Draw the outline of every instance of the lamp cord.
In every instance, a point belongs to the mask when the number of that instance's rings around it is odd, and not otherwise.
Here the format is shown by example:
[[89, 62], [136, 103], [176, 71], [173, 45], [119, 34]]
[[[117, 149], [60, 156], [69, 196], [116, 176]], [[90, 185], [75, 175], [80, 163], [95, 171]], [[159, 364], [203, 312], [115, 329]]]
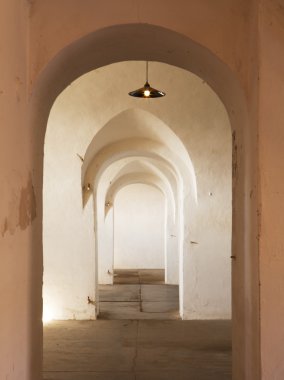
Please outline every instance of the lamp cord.
[[146, 81], [148, 84], [148, 61], [146, 61]]

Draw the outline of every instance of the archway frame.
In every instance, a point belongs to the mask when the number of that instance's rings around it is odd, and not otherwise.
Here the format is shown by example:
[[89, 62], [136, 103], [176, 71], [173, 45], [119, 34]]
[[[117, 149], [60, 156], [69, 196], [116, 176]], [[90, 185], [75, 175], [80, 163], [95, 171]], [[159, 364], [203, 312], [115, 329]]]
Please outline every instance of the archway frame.
[[[160, 169], [154, 165], [155, 160], [147, 161], [147, 158], [140, 158], [140, 161], [134, 158], [118, 168], [111, 178], [106, 174], [108, 167], [100, 178], [106, 177], [105, 181], [107, 185], [102, 192], [102, 197], [97, 195], [100, 191], [100, 182], [97, 189], [92, 189], [97, 196], [97, 200], [94, 212], [95, 221], [94, 225], [98, 227], [99, 232], [106, 222], [107, 214], [112, 210], [111, 218], [113, 223], [114, 202], [116, 195], [122, 188], [131, 184], [146, 184], [159, 190], [165, 196], [165, 234], [164, 238], [165, 250], [165, 282], [172, 284], [178, 284], [179, 272], [178, 264], [179, 258], [178, 239], [175, 245], [169, 244], [171, 232], [176, 234], [178, 219], [176, 215], [178, 207], [177, 191], [173, 189], [173, 184], [168, 176], [169, 174], [169, 168], [159, 161]], [[99, 220], [99, 208], [104, 209], [103, 220]], [[99, 250], [95, 253], [99, 261], [99, 269], [102, 256]], [[140, 167], [140, 172], [134, 172], [133, 163], [137, 166], [138, 162]], [[177, 256], [176, 265], [167, 265]], [[113, 266], [114, 256], [112, 251], [111, 275], [113, 273]], [[99, 245], [101, 239], [105, 239], [101, 233], [97, 240]], [[96, 286], [98, 283], [98, 277], [100, 277], [100, 273], [97, 273], [96, 280]], [[109, 281], [103, 283], [112, 283], [113, 279], [109, 277]], [[118, 161], [114, 161], [110, 166], [115, 166]], [[112, 237], [113, 239], [114, 230], [112, 230]], [[108, 281], [103, 275], [104, 281]]]
[[[233, 342], [233, 380], [248, 379], [252, 380], [260, 378], [259, 311], [258, 239], [257, 206], [257, 197], [250, 201], [250, 193], [257, 190], [257, 164], [255, 156], [256, 137], [250, 122], [246, 97], [235, 74], [209, 50], [188, 37], [167, 29], [148, 24], [126, 24], [97, 30], [63, 48], [45, 67], [34, 85], [30, 103], [30, 121], [36, 143], [33, 147], [32, 157], [37, 207], [37, 217], [33, 224], [32, 239], [32, 287], [30, 291], [32, 315], [30, 322], [30, 350], [38, 354], [32, 356], [32, 367], [40, 370], [41, 357], [42, 337], [40, 333], [42, 326], [40, 317], [42, 310], [42, 199], [44, 137], [50, 110], [57, 96], [74, 80], [87, 72], [105, 65], [121, 61], [134, 60], [149, 60], [167, 63], [191, 71], [206, 81], [220, 97], [228, 113], [232, 128], [233, 142], [233, 195], [232, 282]], [[40, 372], [34, 378], [39, 378]]]
[[[160, 197], [163, 201], [164, 207], [164, 212], [162, 216], [163, 235], [161, 240], [163, 241], [163, 268], [165, 271], [165, 283], [167, 278], [168, 265], [167, 263], [168, 259], [167, 240], [167, 233], [169, 229], [169, 218], [168, 209], [171, 204], [168, 192], [164, 183], [156, 177], [147, 175], [141, 175], [131, 179], [131, 175], [122, 177], [117, 182], [121, 183], [115, 183], [115, 189], [113, 193], [112, 202], [110, 208], [112, 208], [112, 214], [111, 214], [113, 226], [112, 232], [113, 236], [113, 240], [115, 243], [115, 220], [117, 207], [116, 206], [116, 199], [120, 192], [134, 185], [143, 185], [154, 190], [159, 193]], [[115, 266], [115, 245], [113, 245], [112, 254], [112, 269], [117, 269]], [[98, 255], [99, 262], [102, 258], [102, 254], [99, 250]], [[107, 218], [110, 218], [109, 214], [107, 214]], [[95, 282], [99, 284], [99, 281]]]
[[[179, 187], [177, 196], [179, 205], [178, 210], [178, 218], [177, 227], [179, 231], [179, 237], [177, 242], [178, 259], [180, 314], [183, 319], [186, 313], [185, 301], [185, 279], [183, 267], [184, 263], [184, 257], [188, 256], [187, 253], [189, 251], [191, 235], [190, 230], [193, 230], [194, 218], [194, 214], [196, 209], [197, 195], [196, 177], [190, 157], [188, 155], [186, 163], [174, 152], [168, 147], [159, 142], [154, 141], [146, 138], [129, 138], [111, 143], [103, 147], [84, 165], [84, 161], [82, 168], [83, 205], [85, 205], [91, 195], [91, 191], [87, 190], [89, 182], [91, 184], [94, 206], [98, 205], [97, 192], [96, 190], [101, 177], [106, 169], [114, 163], [126, 158], [132, 157], [149, 158], [159, 160], [172, 171], [176, 178]], [[98, 239], [95, 239], [95, 252], [96, 262], [98, 265], [99, 249], [99, 244]], [[94, 223], [95, 235], [97, 235], [98, 229], [98, 217], [97, 210], [94, 209], [95, 218]], [[97, 268], [95, 277], [98, 278], [98, 271]]]

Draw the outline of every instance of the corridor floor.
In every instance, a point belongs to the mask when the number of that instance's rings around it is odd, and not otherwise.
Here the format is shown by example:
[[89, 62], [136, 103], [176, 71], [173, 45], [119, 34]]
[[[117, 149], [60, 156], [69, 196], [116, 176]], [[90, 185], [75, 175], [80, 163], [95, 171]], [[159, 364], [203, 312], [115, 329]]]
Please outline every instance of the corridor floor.
[[[164, 317], [170, 317], [161, 319], [166, 304], [171, 308], [178, 293], [174, 289], [168, 293], [163, 288], [163, 280], [158, 272], [154, 276], [144, 273], [129, 274], [123, 279], [122, 275], [117, 276], [113, 290], [103, 291], [99, 296], [108, 298], [108, 302], [112, 302], [115, 310], [112, 315], [107, 313], [95, 321], [55, 321], [44, 327], [44, 380], [221, 380], [231, 380], [231, 321], [184, 321], [177, 319], [176, 311], [164, 311]], [[141, 311], [126, 305], [127, 313], [124, 307], [119, 306], [119, 302], [138, 303]], [[138, 287], [129, 292], [127, 288], [114, 290], [119, 284]], [[158, 303], [150, 305], [150, 309], [144, 310], [147, 302]], [[122, 293], [126, 291], [125, 301], [115, 301], [121, 299]], [[158, 317], [158, 319], [149, 319], [149, 314]], [[152, 287], [143, 292], [144, 285]], [[154, 293], [158, 299], [153, 298]], [[175, 303], [174, 309], [179, 305]], [[108, 304], [108, 310], [112, 310]], [[107, 319], [113, 317], [117, 319]], [[148, 297], [152, 300], [147, 301]]]
[[169, 285], [164, 283], [164, 270], [115, 270], [114, 285], [99, 285], [99, 319], [179, 319], [179, 290], [177, 285]]

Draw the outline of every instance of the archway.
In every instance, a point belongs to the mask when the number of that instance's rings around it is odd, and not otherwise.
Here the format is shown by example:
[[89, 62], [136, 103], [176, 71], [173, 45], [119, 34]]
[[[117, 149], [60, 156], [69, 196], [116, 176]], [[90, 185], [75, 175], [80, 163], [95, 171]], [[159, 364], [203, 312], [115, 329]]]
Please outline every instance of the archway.
[[[244, 97], [234, 76], [220, 61], [207, 50], [185, 37], [164, 29], [148, 25], [129, 25], [105, 29], [88, 36], [66, 48], [57, 56], [43, 72], [40, 81], [37, 85], [32, 106], [32, 121], [38, 140], [38, 145], [34, 147], [34, 158], [37, 190], [42, 188], [42, 149], [46, 123], [51, 106], [55, 98], [70, 82], [81, 74], [100, 66], [117, 61], [132, 59], [149, 59], [169, 63], [196, 73], [207, 81], [219, 95], [226, 106], [234, 133], [234, 165], [233, 232], [233, 257], [238, 259], [234, 261], [233, 270], [233, 314], [238, 321], [238, 325], [234, 324], [233, 332], [234, 376], [238, 379], [238, 374], [249, 373], [253, 376], [259, 370], [256, 364], [258, 356], [258, 300], [252, 298], [252, 294], [258, 294], [257, 271], [252, 270], [257, 259], [256, 255], [249, 255], [250, 250], [255, 248], [256, 243], [252, 238], [252, 231], [257, 230], [254, 221], [253, 204], [246, 204], [243, 189], [249, 194], [255, 183], [252, 168], [253, 159], [249, 136], [248, 122]], [[34, 321], [39, 329], [40, 299], [39, 293], [41, 278], [34, 270], [35, 276], [34, 283], [39, 286], [33, 286], [32, 294], [35, 307], [38, 311]], [[41, 250], [41, 234], [35, 233], [33, 243], [36, 257]], [[38, 268], [42, 260], [34, 257], [34, 265]], [[154, 34], [156, 38], [149, 47], [148, 38]], [[40, 211], [36, 231], [41, 232]], [[37, 194], [37, 203], [41, 205], [40, 190]], [[94, 46], [100, 47], [100, 55], [96, 54]], [[242, 284], [241, 291], [237, 291], [238, 284]], [[40, 345], [40, 339], [36, 342], [35, 338], [35, 345]], [[190, 60], [187, 53], [189, 49], [191, 53]], [[254, 331], [250, 336], [246, 331]], [[177, 53], [172, 55], [171, 48]], [[111, 46], [106, 42], [113, 41]], [[125, 43], [125, 36], [129, 37]], [[93, 51], [91, 55], [86, 53]]]
[[[146, 159], [140, 160], [129, 161], [117, 174], [114, 181], [110, 181], [111, 183], [107, 191], [103, 196], [104, 201], [101, 203], [105, 205], [105, 213], [103, 222], [113, 225], [113, 214], [108, 214], [113, 213], [113, 209], [115, 198], [119, 190], [128, 185], [133, 184], [146, 184], [160, 190], [164, 194], [165, 200], [166, 223], [165, 228], [165, 282], [167, 283], [178, 284], [178, 265], [175, 259], [178, 255], [178, 249], [169, 236], [175, 233], [176, 211], [177, 206], [175, 196], [172, 190], [169, 178], [165, 176], [162, 172], [155, 167], [153, 163], [149, 163]], [[103, 276], [103, 273], [113, 272], [113, 266], [114, 254], [111, 249], [109, 253], [109, 260], [108, 265], [103, 268], [99, 269], [99, 283], [113, 283], [113, 276]], [[105, 263], [108, 256], [105, 251], [103, 262]], [[102, 259], [99, 259], [99, 268], [101, 264]], [[156, 165], [160, 163], [155, 162]], [[102, 240], [104, 237], [102, 234]]]
[[[186, 306], [184, 302], [185, 292], [183, 274], [183, 259], [185, 252], [185, 247], [190, 245], [189, 237], [185, 229], [193, 229], [194, 221], [193, 215], [196, 207], [197, 197], [196, 180], [193, 166], [187, 151], [175, 133], [161, 120], [150, 113], [139, 109], [128, 109], [113, 117], [95, 136], [87, 148], [82, 168], [83, 202], [85, 206], [93, 193], [96, 216], [95, 220], [96, 242], [96, 256], [99, 257], [100, 236], [108, 234], [103, 222], [98, 223], [102, 214], [102, 200], [98, 193], [99, 184], [105, 172], [116, 164], [123, 171], [125, 159], [147, 160], [156, 166], [160, 170], [168, 172], [168, 176], [172, 177], [171, 191], [175, 196], [177, 215], [174, 224], [169, 217], [167, 236], [168, 249], [167, 253], [166, 279], [175, 283], [180, 283], [180, 314], [186, 318], [190, 318], [192, 313], [185, 314]], [[117, 176], [116, 172], [111, 175], [104, 176], [106, 185], [114, 183]], [[197, 298], [197, 294], [191, 294], [192, 301]], [[192, 274], [197, 266], [192, 264]], [[113, 273], [109, 267], [105, 272]], [[101, 234], [99, 225], [103, 225]], [[182, 237], [186, 235], [186, 240]]]

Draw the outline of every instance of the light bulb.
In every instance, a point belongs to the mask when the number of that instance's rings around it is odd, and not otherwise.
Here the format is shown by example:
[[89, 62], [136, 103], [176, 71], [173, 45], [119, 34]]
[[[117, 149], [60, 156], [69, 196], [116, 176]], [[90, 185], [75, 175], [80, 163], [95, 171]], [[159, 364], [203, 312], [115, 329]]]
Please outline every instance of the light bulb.
[[150, 95], [150, 91], [148, 90], [144, 90], [144, 95], [145, 97], [149, 97]]

